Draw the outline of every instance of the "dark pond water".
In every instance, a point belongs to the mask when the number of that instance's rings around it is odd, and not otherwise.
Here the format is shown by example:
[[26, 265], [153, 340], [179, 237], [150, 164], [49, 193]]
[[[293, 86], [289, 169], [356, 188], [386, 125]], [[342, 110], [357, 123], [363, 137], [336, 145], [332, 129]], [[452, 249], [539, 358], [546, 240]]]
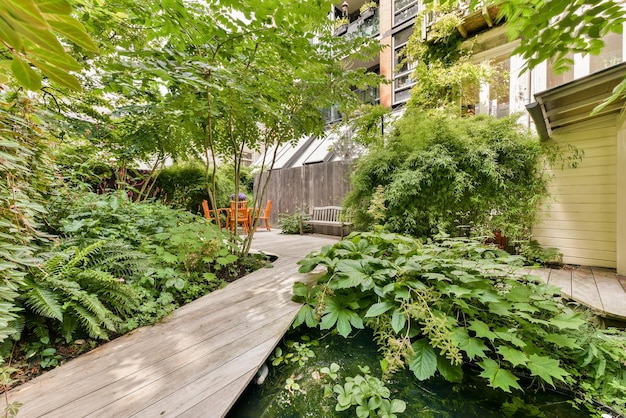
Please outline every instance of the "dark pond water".
[[[344, 382], [345, 377], [360, 374], [358, 366], [368, 365], [374, 377], [380, 377], [379, 356], [370, 332], [362, 331], [352, 339], [329, 335], [319, 340], [319, 346], [309, 346], [315, 356], [302, 361], [302, 366], [290, 358], [287, 363], [276, 367], [270, 366], [269, 375], [262, 386], [251, 384], [226, 418], [251, 418], [356, 417], [355, 408], [342, 412], [335, 412], [336, 397], [324, 395], [324, 386], [328, 385], [327, 391], [335, 384]], [[513, 417], [575, 418], [592, 416], [584, 406], [577, 410], [569, 397], [549, 391], [536, 391], [528, 389], [523, 393], [508, 394], [488, 387], [474, 372], [467, 371], [462, 385], [450, 383], [440, 378], [433, 378], [423, 382], [418, 381], [409, 370], [395, 374], [393, 380], [384, 383], [391, 391], [391, 399], [400, 399], [406, 402], [405, 413], [398, 414], [398, 418], [405, 417], [443, 418], [452, 417], [470, 418]], [[334, 362], [340, 366], [337, 381], [333, 382], [327, 377], [320, 378], [318, 371], [323, 367], [328, 367]], [[302, 342], [302, 335], [294, 333], [285, 337], [285, 341]], [[289, 350], [295, 353], [295, 358], [306, 357], [307, 350]], [[314, 340], [322, 336], [315, 331], [307, 330], [307, 334]]]

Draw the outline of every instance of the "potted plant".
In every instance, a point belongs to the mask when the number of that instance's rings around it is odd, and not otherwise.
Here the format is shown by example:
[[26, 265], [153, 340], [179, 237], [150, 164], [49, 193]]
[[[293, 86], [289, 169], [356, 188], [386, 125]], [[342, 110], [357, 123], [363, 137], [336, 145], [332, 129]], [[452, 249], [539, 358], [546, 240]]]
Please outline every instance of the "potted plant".
[[335, 21], [335, 36], [340, 36], [344, 34], [347, 30], [349, 23], [349, 19], [345, 17], [340, 17], [342, 18], [337, 18]]
[[374, 15], [375, 11], [378, 6], [376, 2], [372, 1], [369, 1], [365, 3], [360, 7], [360, 15], [363, 20], [367, 19]]

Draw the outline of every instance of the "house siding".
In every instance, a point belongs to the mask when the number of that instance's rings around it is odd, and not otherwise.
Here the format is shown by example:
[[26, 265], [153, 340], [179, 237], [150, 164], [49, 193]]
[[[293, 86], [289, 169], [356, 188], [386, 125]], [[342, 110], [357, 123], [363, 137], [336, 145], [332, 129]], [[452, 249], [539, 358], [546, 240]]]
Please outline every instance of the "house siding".
[[607, 116], [590, 122], [580, 123], [554, 133], [552, 139], [554, 143], [566, 146], [570, 144], [584, 152], [584, 157], [576, 168], [556, 168], [552, 170], [553, 177], [549, 186], [551, 197], [541, 208], [538, 222], [533, 229], [533, 236], [541, 245], [558, 248], [563, 254], [563, 263], [614, 268], [617, 264], [617, 236], [616, 232], [617, 220], [617, 133], [615, 116]]

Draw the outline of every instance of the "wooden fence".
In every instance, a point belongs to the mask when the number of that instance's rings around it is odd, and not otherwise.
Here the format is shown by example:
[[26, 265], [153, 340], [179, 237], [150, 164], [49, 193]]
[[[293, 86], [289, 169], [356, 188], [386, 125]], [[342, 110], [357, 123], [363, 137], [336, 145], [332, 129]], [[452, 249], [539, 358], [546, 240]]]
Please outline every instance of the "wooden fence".
[[[279, 214], [293, 214], [297, 212], [310, 213], [313, 207], [334, 205], [341, 206], [346, 195], [351, 189], [350, 180], [352, 162], [340, 161], [326, 163], [312, 164], [299, 167], [280, 169], [272, 171], [267, 187], [267, 192], [265, 200], [272, 200], [273, 204], [270, 219], [272, 225], [278, 227], [278, 220]], [[332, 234], [339, 234], [339, 230], [316, 228], [316, 232]], [[259, 183], [259, 175], [255, 175], [255, 196]]]

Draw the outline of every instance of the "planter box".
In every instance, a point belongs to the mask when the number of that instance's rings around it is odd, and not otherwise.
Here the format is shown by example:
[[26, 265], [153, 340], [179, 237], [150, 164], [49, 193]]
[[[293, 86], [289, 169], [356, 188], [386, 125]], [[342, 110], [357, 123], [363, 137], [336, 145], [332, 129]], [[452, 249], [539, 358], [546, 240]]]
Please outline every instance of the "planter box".
[[361, 14], [360, 15], [363, 20], [365, 20], [373, 16], [375, 13], [376, 8], [372, 7], [371, 7], [361, 12]]
[[342, 24], [344, 25], [338, 26], [339, 27], [335, 28], [335, 33], [334, 31], [335, 36], [340, 36], [346, 33], [348, 26], [347, 24]]

